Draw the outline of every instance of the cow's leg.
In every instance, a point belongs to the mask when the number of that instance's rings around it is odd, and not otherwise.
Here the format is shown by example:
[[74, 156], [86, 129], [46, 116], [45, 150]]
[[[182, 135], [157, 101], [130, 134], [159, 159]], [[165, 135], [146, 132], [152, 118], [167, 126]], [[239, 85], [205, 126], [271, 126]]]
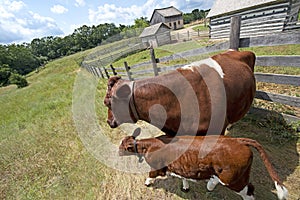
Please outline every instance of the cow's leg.
[[216, 186], [219, 182], [221, 182], [219, 178], [217, 176], [213, 175], [209, 180], [207, 184], [207, 189], [210, 191], [212, 191]]
[[145, 182], [145, 186], [149, 187], [149, 186], [153, 184], [155, 180], [155, 178], [150, 178], [148, 177]]
[[186, 193], [187, 192], [189, 191], [189, 184], [187, 180], [188, 179], [182, 178], [182, 180], [183, 186], [181, 190]]
[[245, 188], [236, 194], [239, 194], [243, 199], [244, 200], [253, 200], [255, 199], [253, 195], [254, 188], [252, 184], [250, 183], [244, 187]]

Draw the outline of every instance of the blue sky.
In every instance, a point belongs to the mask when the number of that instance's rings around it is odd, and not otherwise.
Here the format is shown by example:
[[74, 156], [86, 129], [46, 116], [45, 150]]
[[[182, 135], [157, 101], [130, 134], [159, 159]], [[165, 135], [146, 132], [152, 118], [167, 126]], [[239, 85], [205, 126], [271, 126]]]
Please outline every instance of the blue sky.
[[114, 0], [110, 1], [106, 0], [54, 0], [50, 1], [42, 0], [0, 0], [0, 43], [4, 44], [28, 42], [35, 38], [39, 38], [47, 36], [63, 36], [71, 34], [75, 29], [80, 27], [83, 25], [96, 25], [104, 23], [113, 23], [118, 26], [119, 24], [130, 25], [134, 24], [134, 19], [144, 17], [150, 18], [154, 9], [157, 8], [167, 7], [172, 5], [184, 12], [190, 12], [194, 9], [208, 9], [212, 7], [214, 0]]

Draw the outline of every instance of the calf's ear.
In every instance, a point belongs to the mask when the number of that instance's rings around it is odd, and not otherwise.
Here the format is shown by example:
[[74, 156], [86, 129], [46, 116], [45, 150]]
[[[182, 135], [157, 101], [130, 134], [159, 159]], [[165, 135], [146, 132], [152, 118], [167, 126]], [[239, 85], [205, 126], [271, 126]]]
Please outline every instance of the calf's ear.
[[123, 85], [119, 88], [118, 88], [116, 92], [116, 96], [119, 98], [128, 98], [131, 94], [131, 88], [126, 84]]
[[135, 138], [140, 135], [141, 131], [141, 128], [139, 127], [136, 129], [135, 129], [132, 136]]

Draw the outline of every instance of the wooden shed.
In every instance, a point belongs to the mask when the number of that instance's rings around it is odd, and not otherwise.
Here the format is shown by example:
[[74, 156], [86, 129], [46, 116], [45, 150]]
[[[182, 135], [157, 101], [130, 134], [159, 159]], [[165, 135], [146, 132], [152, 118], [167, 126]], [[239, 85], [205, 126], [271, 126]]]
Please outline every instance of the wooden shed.
[[159, 23], [163, 23], [168, 26], [172, 29], [174, 30], [182, 28], [184, 24], [183, 19], [183, 13], [174, 7], [172, 6], [168, 7], [159, 9], [155, 9], [151, 17], [150, 21], [150, 25], [153, 25]]
[[213, 6], [207, 16], [210, 22], [210, 37], [214, 39], [221, 38], [228, 38], [230, 30], [230, 19], [232, 16], [239, 15], [241, 16], [241, 28], [240, 33], [241, 38], [246, 37], [264, 35], [272, 33], [281, 32], [288, 30], [296, 29], [300, 28], [300, 25], [298, 21], [298, 16], [300, 5], [300, 0], [216, 0]]
[[171, 41], [170, 28], [163, 23], [158, 23], [145, 28], [139, 37], [141, 38], [143, 43], [144, 43], [148, 46], [151, 46], [155, 48], [155, 47], [160, 46], [165, 44], [169, 44]]

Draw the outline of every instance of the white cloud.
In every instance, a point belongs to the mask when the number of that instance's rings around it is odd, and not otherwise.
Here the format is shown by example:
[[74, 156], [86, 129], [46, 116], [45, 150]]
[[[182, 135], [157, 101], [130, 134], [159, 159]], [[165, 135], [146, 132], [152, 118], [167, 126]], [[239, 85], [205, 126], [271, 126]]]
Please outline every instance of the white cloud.
[[102, 6], [98, 6], [97, 10], [89, 9], [89, 19], [92, 24], [103, 23], [115, 23], [116, 25], [120, 24], [124, 24], [128, 25], [134, 23], [134, 19], [144, 16], [145, 16], [145, 12], [144, 14], [145, 9], [141, 9], [141, 8], [135, 5], [133, 5], [130, 7], [124, 7], [126, 8], [120, 7], [115, 6], [117, 5], [111, 4], [105, 4]]
[[68, 9], [61, 5], [55, 5], [50, 9], [51, 11], [52, 12], [56, 14], [62, 14], [68, 12]]
[[190, 12], [194, 9], [198, 8], [199, 9], [208, 9], [212, 5], [214, 0], [184, 0], [186, 1], [178, 0], [147, 0], [146, 3], [140, 6], [133, 5], [129, 7], [119, 7], [114, 4], [105, 4], [96, 8], [98, 9], [89, 9], [89, 19], [90, 23], [94, 24], [105, 23], [115, 23], [116, 25], [121, 24], [130, 25], [134, 23], [134, 19], [142, 17], [147, 17], [149, 21], [154, 9], [166, 7], [173, 6], [184, 12]]
[[25, 3], [21, 1], [15, 1], [11, 2], [8, 8], [10, 11], [18, 11], [22, 9], [24, 6], [25, 8]]
[[62, 35], [63, 33], [61, 29], [57, 25], [55, 21], [51, 18], [42, 16], [36, 13], [30, 12], [32, 11], [27, 10], [27, 6], [21, 1], [17, 2], [18, 1], [4, 0], [5, 1], [0, 0], [0, 43], [6, 44], [9, 43], [29, 42], [35, 38], [47, 36], [52, 35]]
[[85, 0], [74, 0], [76, 1], [75, 6], [77, 7], [81, 7], [85, 6], [86, 2], [85, 4]]

